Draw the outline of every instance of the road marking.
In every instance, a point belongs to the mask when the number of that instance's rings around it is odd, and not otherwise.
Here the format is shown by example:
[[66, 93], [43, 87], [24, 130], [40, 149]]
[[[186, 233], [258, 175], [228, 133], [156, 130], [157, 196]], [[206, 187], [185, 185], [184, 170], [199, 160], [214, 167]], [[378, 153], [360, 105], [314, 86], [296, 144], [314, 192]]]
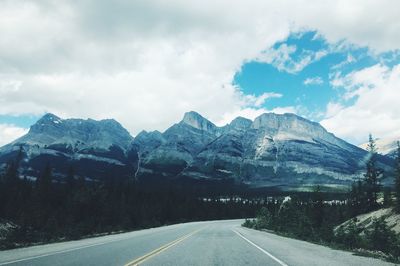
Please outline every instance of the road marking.
[[136, 266], [159, 254], [168, 249], [174, 246], [188, 238], [203, 229], [205, 227], [198, 229], [184, 236], [166, 244], [142, 256], [124, 265], [127, 266]]
[[25, 261], [34, 259], [39, 258], [50, 256], [58, 254], [65, 253], [81, 249], [83, 249], [91, 247], [98, 246], [115, 242], [125, 240], [130, 238], [129, 236], [128, 238], [118, 239], [108, 241], [104, 242], [87, 245], [69, 249], [65, 250], [58, 251], [50, 253], [34, 256], [29, 257], [6, 262], [0, 262], [0, 266]]
[[271, 258], [277, 262], [281, 265], [284, 266], [288, 266], [288, 265], [271, 254], [267, 251], [257, 245], [245, 237], [240, 233], [233, 229], [231, 230], [233, 231], [239, 236], [250, 244], [252, 245]]

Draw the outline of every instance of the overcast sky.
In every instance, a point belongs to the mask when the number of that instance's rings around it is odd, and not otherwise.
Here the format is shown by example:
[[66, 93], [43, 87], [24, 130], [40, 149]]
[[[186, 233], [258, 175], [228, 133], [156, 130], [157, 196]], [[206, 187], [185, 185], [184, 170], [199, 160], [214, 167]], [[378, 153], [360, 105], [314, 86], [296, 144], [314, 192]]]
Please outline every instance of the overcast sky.
[[143, 130], [163, 130], [181, 119], [185, 111], [196, 111], [221, 126], [240, 114], [251, 119], [264, 112], [292, 112], [318, 122], [336, 135], [356, 144], [366, 141], [369, 132], [380, 138], [400, 137], [400, 1], [389, 1], [270, 1], [262, 0], [231, 1], [192, 1], [184, 0], [152, 1], [0, 1], [0, 146], [26, 133], [30, 125], [46, 112], [51, 112], [63, 118], [75, 117], [100, 119], [115, 118], [134, 135]]

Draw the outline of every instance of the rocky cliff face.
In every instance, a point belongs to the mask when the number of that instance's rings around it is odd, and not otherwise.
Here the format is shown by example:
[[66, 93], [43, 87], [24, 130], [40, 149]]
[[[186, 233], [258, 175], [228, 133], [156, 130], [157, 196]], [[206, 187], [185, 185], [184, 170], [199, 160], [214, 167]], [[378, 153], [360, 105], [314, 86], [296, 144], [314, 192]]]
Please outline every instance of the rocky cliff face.
[[[293, 114], [285, 114], [281, 115], [270, 113], [264, 114], [258, 117], [253, 121], [243, 118], [237, 118], [224, 127], [217, 127], [213, 124], [198, 114], [191, 112], [186, 114], [181, 122], [173, 126], [158, 136], [161, 140], [159, 145], [152, 150], [142, 154], [141, 162], [138, 173], [144, 176], [153, 174], [174, 177], [181, 177], [203, 179], [219, 179], [230, 178], [239, 183], [246, 183], [252, 186], [275, 186], [283, 188], [298, 187], [319, 184], [335, 187], [348, 184], [357, 178], [361, 177], [364, 169], [364, 163], [367, 153], [363, 150], [340, 139], [328, 132], [320, 125]], [[141, 146], [149, 147], [148, 143]], [[138, 150], [143, 151], [143, 147]]]
[[[213, 141], [216, 137], [220, 135], [219, 128], [196, 112], [187, 112], [181, 122], [175, 124], [169, 128], [163, 133], [152, 132], [137, 136], [134, 141], [138, 148], [140, 157], [139, 175], [145, 175], [147, 174], [174, 177], [178, 175], [192, 163], [194, 159], [207, 144]], [[154, 146], [152, 143], [158, 143]], [[149, 149], [152, 145], [153, 149]]]
[[22, 163], [23, 175], [35, 177], [39, 175], [48, 163], [52, 168], [55, 176], [63, 177], [71, 169], [78, 175], [82, 176], [89, 179], [102, 179], [117, 175], [123, 177], [131, 176], [136, 170], [137, 164], [137, 152], [132, 148], [131, 144], [133, 139], [128, 132], [116, 121], [112, 119], [97, 121], [90, 119], [86, 120], [80, 119], [68, 119], [64, 120], [52, 114], [47, 114], [32, 126], [26, 135], [5, 146], [0, 149], [0, 164], [4, 164], [17, 153], [22, 149], [24, 156]]
[[[271, 113], [262, 114], [253, 121], [240, 117], [223, 127], [218, 127], [196, 112], [187, 112], [179, 123], [175, 124], [162, 133], [157, 131], [149, 132], [143, 131], [134, 138], [115, 120], [101, 120], [61, 119], [49, 113], [32, 126], [28, 134], [0, 149], [0, 165], [15, 156], [21, 145], [26, 155], [24, 162], [24, 174], [36, 177], [48, 162], [60, 176], [66, 173], [68, 167], [72, 166], [79, 175], [95, 179], [111, 177], [134, 177], [144, 180], [151, 177], [174, 179], [179, 178], [200, 179], [204, 180], [229, 179], [239, 183], [245, 183], [255, 187], [270, 186], [286, 189], [307, 187], [316, 184], [335, 187], [343, 186], [362, 176], [367, 152], [340, 139], [328, 132], [320, 125], [293, 114], [280, 115]], [[387, 160], [380, 160], [381, 167], [388, 168], [391, 163]]]
[[199, 153], [191, 167], [187, 169], [186, 175], [191, 176], [207, 177], [215, 175], [219, 177], [228, 177], [255, 186], [277, 186], [282, 187], [299, 186], [312, 184], [337, 185], [344, 184], [360, 176], [362, 167], [362, 161], [365, 155], [364, 151], [337, 138], [328, 132], [318, 124], [291, 114], [278, 115], [274, 114], [264, 114], [254, 120], [251, 126], [242, 130], [230, 131], [209, 144]]

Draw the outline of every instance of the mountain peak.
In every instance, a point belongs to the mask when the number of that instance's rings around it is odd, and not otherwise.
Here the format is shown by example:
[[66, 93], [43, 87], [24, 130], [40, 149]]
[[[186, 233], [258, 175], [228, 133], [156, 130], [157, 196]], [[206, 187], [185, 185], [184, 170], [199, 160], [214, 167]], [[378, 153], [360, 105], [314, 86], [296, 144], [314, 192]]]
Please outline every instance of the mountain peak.
[[39, 119], [37, 123], [49, 122], [60, 121], [61, 119], [61, 118], [51, 113], [47, 113]]
[[322, 129], [319, 123], [313, 122], [297, 115], [292, 113], [279, 114], [273, 113], [264, 113], [259, 116], [254, 120], [253, 124], [253, 128], [261, 128], [284, 129], [300, 129], [297, 127], [305, 128], [312, 127], [317, 127]]
[[182, 124], [186, 124], [190, 126], [198, 129], [207, 131], [212, 130], [213, 130], [217, 127], [214, 124], [199, 114], [199, 113], [192, 111], [185, 113], [183, 118], [181, 122]]
[[239, 116], [234, 119], [228, 124], [225, 126], [224, 127], [225, 130], [232, 131], [230, 130], [237, 131], [243, 131], [251, 127], [251, 126], [253, 122], [252, 120], [242, 117]]
[[241, 127], [246, 128], [251, 126], [252, 122], [252, 120], [239, 116], [240, 117], [237, 117], [231, 121], [230, 125], [236, 127]]
[[51, 113], [46, 113], [45, 115], [40, 118], [37, 122], [30, 127], [30, 132], [41, 132], [46, 128], [51, 128], [56, 127], [62, 123], [63, 121], [62, 119], [55, 115]]
[[93, 120], [94, 123], [98, 122], [101, 123], [107, 127], [116, 129], [117, 130], [121, 130], [126, 131], [126, 130], [121, 124], [121, 123], [114, 119], [103, 119], [99, 121]]
[[187, 121], [195, 119], [206, 119], [203, 116], [198, 113], [194, 111], [190, 111], [185, 113], [182, 121]]

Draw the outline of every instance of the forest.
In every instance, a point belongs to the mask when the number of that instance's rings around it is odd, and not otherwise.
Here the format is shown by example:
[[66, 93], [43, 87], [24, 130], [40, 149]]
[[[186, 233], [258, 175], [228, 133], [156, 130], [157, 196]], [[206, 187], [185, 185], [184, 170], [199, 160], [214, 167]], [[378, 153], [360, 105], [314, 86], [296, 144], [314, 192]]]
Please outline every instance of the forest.
[[[396, 174], [393, 187], [384, 187], [379, 183], [383, 171], [376, 165], [376, 149], [374, 141], [371, 136], [368, 147], [370, 154], [363, 179], [355, 181], [345, 199], [340, 201], [334, 201], [326, 199], [326, 194], [322, 193], [320, 187], [316, 186], [309, 198], [301, 198], [293, 196], [282, 201], [276, 200], [259, 209], [255, 219], [246, 219], [243, 226], [260, 230], [270, 230], [276, 233], [291, 237], [339, 248], [355, 251], [361, 254], [382, 257], [390, 261], [400, 262], [400, 235], [390, 228], [383, 217], [373, 218], [370, 228], [365, 228], [362, 224], [358, 223], [357, 216], [390, 207], [394, 213], [400, 213], [400, 147], [398, 143], [396, 166]], [[346, 221], [347, 226], [338, 226]]]

